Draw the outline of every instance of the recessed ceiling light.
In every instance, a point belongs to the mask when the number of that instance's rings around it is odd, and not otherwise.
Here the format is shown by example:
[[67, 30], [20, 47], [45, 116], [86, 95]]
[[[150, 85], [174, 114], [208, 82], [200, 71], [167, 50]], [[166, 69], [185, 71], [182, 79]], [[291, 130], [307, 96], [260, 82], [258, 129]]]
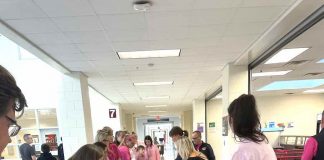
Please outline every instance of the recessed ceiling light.
[[161, 50], [143, 51], [139, 51], [121, 52], [117, 52], [118, 55], [120, 59], [128, 59], [145, 58], [154, 58], [171, 57], [176, 57], [180, 56], [180, 49], [176, 49], [174, 50]]
[[252, 77], [256, 77], [269, 76], [273, 76], [284, 75], [292, 71], [293, 70], [289, 70], [285, 71], [278, 71], [270, 72], [266, 72], [252, 73]]
[[133, 85], [138, 86], [148, 86], [163, 85], [171, 85], [175, 82], [171, 81], [166, 81], [164, 82], [145, 82], [137, 83], [133, 83]]
[[153, 108], [166, 107], [168, 105], [147, 105], [144, 107], [149, 108]]
[[267, 64], [282, 63], [290, 61], [292, 59], [302, 53], [308, 49], [310, 48], [293, 48], [291, 49], [284, 49], [280, 51], [266, 62], [264, 63]]
[[145, 100], [146, 99], [168, 99], [171, 97], [169, 96], [152, 96], [150, 97], [145, 97], [141, 98]]
[[321, 60], [316, 63], [324, 63], [324, 59], [321, 59]]
[[324, 84], [324, 79], [309, 79], [305, 80], [300, 80], [282, 81], [276, 81], [269, 84], [257, 90], [260, 91], [265, 91], [278, 90], [295, 89], [312, 88], [319, 86]]
[[307, 90], [302, 93], [324, 93], [324, 89], [315, 89], [311, 90]]
[[162, 113], [167, 111], [147, 111], [150, 113]]

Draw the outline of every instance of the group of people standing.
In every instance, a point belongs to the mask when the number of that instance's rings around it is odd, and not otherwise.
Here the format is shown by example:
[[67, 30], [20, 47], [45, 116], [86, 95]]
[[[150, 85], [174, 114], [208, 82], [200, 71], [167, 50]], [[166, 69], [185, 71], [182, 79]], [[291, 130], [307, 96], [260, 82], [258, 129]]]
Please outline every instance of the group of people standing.
[[102, 129], [98, 130], [97, 133], [94, 144], [89, 144], [85, 145], [78, 150], [69, 160], [84, 160], [88, 159], [97, 160], [160, 160], [160, 155], [159, 150], [155, 144], [154, 146], [151, 136], [145, 136], [143, 144], [140, 143], [137, 139], [137, 135], [133, 132], [134, 133], [129, 133], [125, 131], [117, 131], [115, 135], [116, 135], [114, 140], [113, 131], [110, 127], [107, 126]]

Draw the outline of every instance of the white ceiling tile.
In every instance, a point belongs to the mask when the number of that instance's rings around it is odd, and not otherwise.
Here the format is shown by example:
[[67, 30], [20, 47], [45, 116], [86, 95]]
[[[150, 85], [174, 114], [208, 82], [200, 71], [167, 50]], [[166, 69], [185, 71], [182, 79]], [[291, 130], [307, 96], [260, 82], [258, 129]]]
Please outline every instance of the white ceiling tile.
[[134, 14], [129, 14], [111, 15], [103, 15], [99, 16], [101, 21], [106, 29], [109, 31], [109, 30], [120, 29], [126, 29], [130, 30], [135, 28], [136, 29], [141, 28], [139, 29], [146, 28], [147, 26], [147, 22], [146, 24], [144, 13], [136, 13]]
[[[110, 63], [112, 63], [112, 61], [118, 61], [118, 62], [120, 61], [116, 53], [114, 52], [83, 52], [83, 53], [87, 58], [87, 60], [92, 61], [100, 61], [105, 60], [103, 61], [110, 60]], [[116, 63], [117, 65], [117, 62]]]
[[26, 34], [26, 37], [33, 42], [39, 45], [46, 44], [62, 44], [71, 43], [71, 42], [64, 34], [60, 33], [42, 33], [40, 34]]
[[259, 22], [269, 21], [273, 21], [279, 17], [287, 8], [288, 7], [252, 7], [250, 8], [238, 8], [235, 15], [232, 20], [231, 23], [235, 23], [242, 22], [246, 23], [249, 22], [256, 22], [261, 21]]
[[150, 12], [165, 11], [171, 11], [188, 10], [192, 10], [193, 6], [193, 4], [194, 0], [175, 0], [177, 1], [171, 0], [162, 0], [164, 1], [158, 0], [152, 0], [153, 4], [152, 6], [149, 10]]
[[86, 32], [65, 32], [64, 34], [74, 43], [98, 43], [107, 42], [108, 40], [108, 39], [105, 34], [107, 34], [103, 31], [88, 31]]
[[150, 50], [149, 44], [148, 41], [139, 41], [135, 42], [113, 42], [112, 44], [115, 51], [141, 51]]
[[56, 17], [75, 16], [80, 16], [91, 15], [95, 15], [94, 11], [92, 11], [91, 7], [88, 2], [87, 0], [34, 0], [37, 5], [42, 8], [43, 11], [50, 17]]
[[264, 32], [269, 28], [272, 23], [273, 22], [255, 22], [251, 23], [251, 22], [249, 23], [234, 23], [228, 24], [228, 25], [224, 34], [224, 36], [231, 36], [242, 35], [259, 34]]
[[189, 36], [189, 32], [188, 27], [174, 27], [170, 28], [158, 27], [151, 27], [148, 32], [150, 41], [151, 40], [160, 40], [177, 39], [181, 39], [188, 38]]
[[207, 26], [193, 26], [189, 27], [189, 32], [190, 38], [195, 38], [212, 37], [219, 37], [223, 35], [226, 28], [226, 25], [209, 25]]
[[83, 52], [111, 52], [113, 51], [109, 43], [82, 43], [80, 44], [76, 44], [77, 47]]
[[46, 16], [38, 6], [34, 4], [35, 3], [31, 0], [1, 0], [0, 3], [0, 19], [4, 20], [13, 19], [33, 18], [39, 18], [46, 17]]
[[287, 6], [291, 5], [297, 1], [298, 0], [270, 0], [272, 1], [266, 0], [243, 0], [243, 1], [241, 5], [243, 7], [253, 7], [270, 6]]
[[115, 30], [113, 29], [108, 31], [109, 36], [112, 42], [116, 42], [131, 41], [139, 41], [148, 40], [148, 34], [146, 29], [141, 29], [123, 30]]
[[95, 16], [82, 16], [78, 17], [68, 17], [56, 18], [52, 18], [53, 20], [62, 31], [94, 31], [103, 30], [103, 28], [100, 23], [97, 17]]
[[194, 3], [194, 9], [206, 9], [223, 8], [234, 8], [239, 6], [242, 2], [242, 0], [195, 0]]
[[19, 32], [23, 34], [36, 33], [47, 33], [58, 32], [59, 30], [51, 20], [43, 18], [39, 18], [41, 19], [26, 19], [12, 20], [8, 20], [5, 22]]
[[73, 44], [43, 44], [45, 45], [40, 45], [38, 46], [47, 52], [47, 53], [55, 55], [66, 54], [80, 53], [80, 50]]
[[230, 21], [234, 15], [235, 8], [228, 8], [224, 9], [211, 9], [197, 10], [193, 10], [191, 14], [192, 14], [191, 18], [190, 19], [190, 25], [193, 26], [197, 25], [199, 26], [204, 25], [223, 24], [230, 22]]
[[138, 13], [138, 11], [134, 11], [132, 3], [134, 1], [128, 0], [90, 0], [90, 2], [92, 5], [97, 14], [113, 14], [130, 13]]
[[170, 28], [178, 26], [188, 26], [189, 24], [190, 12], [181, 11], [178, 11], [174, 12], [149, 12], [146, 16], [147, 23], [150, 29], [151, 27], [155, 28], [159, 27], [160, 28]]

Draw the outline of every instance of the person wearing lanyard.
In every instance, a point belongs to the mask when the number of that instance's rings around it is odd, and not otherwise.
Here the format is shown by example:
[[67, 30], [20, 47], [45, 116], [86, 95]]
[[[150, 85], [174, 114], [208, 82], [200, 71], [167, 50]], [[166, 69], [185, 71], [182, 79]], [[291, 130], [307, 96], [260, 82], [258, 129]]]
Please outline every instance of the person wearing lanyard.
[[192, 141], [196, 150], [202, 153], [207, 156], [208, 160], [215, 160], [215, 156], [212, 148], [210, 144], [206, 143], [201, 140], [201, 132], [199, 131], [194, 131], [192, 134]]

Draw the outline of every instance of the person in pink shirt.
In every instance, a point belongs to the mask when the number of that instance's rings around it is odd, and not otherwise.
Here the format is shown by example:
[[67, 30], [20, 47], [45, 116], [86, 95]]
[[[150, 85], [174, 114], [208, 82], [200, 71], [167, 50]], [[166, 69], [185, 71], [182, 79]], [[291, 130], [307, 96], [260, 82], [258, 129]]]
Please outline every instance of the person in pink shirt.
[[316, 135], [309, 138], [306, 143], [304, 147], [304, 151], [302, 156], [302, 160], [323, 160], [324, 158], [324, 109], [322, 113], [322, 118], [321, 123], [322, 129], [319, 134]]
[[152, 140], [151, 136], [147, 135], [146, 137], [145, 135], [144, 141], [146, 148], [146, 153], [149, 160], [160, 160], [160, 156], [159, 149], [153, 144], [153, 140]]
[[107, 139], [106, 137], [107, 151], [108, 159], [111, 160], [120, 160], [120, 154], [118, 148], [118, 146], [114, 143], [114, 139], [113, 132], [112, 128], [111, 128], [107, 126], [105, 126], [102, 130], [107, 132], [108, 134]]
[[126, 134], [122, 142], [118, 148], [120, 153], [121, 159], [122, 160], [131, 160], [130, 150], [135, 144], [135, 139], [133, 135]]

